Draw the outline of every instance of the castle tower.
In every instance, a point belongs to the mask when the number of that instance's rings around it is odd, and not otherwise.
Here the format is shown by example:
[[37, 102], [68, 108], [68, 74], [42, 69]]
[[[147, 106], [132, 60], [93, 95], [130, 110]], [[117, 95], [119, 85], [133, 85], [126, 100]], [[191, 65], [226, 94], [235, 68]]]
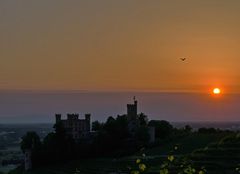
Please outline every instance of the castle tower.
[[133, 99], [134, 100], [134, 104], [127, 104], [127, 112], [128, 126], [128, 130], [131, 135], [134, 136], [138, 127], [139, 127], [139, 120], [137, 118], [137, 100], [135, 99], [135, 95]]
[[127, 104], [127, 113], [128, 119], [133, 120], [131, 119], [136, 119], [137, 115], [137, 101], [135, 97], [135, 95], [133, 99], [134, 99], [134, 104]]

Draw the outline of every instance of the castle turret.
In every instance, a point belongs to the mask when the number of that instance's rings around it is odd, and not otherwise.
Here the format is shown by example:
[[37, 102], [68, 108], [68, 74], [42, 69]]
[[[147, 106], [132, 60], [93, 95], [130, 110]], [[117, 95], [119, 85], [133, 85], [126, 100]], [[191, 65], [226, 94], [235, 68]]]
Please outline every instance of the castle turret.
[[135, 99], [135, 95], [134, 98], [134, 104], [127, 104], [127, 113], [128, 119], [132, 120], [130, 119], [136, 119], [137, 115], [137, 100]]
[[134, 136], [136, 132], [138, 127], [139, 127], [139, 121], [137, 117], [138, 117], [137, 114], [137, 100], [135, 99], [135, 95], [134, 97], [134, 104], [127, 104], [127, 112], [128, 126], [128, 130], [131, 135]]

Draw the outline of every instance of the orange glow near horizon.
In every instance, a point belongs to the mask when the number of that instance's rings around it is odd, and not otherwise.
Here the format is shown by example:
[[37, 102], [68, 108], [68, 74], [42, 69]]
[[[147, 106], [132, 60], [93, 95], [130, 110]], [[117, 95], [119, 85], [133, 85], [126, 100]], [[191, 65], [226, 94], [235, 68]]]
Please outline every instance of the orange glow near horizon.
[[[0, 90], [55, 90], [108, 91], [191, 92], [208, 93], [213, 94], [213, 87], [219, 87], [224, 95], [230, 91], [240, 93], [240, 70], [240, 53], [239, 49], [240, 37], [240, 25], [239, 21], [240, 15], [240, 1], [236, 0], [228, 1], [221, 0], [209, 1], [194, 1], [190, 0], [182, 1], [177, 0], [167, 1], [104, 1], [95, 0], [91, 1], [64, 1], [60, 3], [53, 1], [14, 2], [0, 1], [0, 31], [1, 35], [0, 44], [1, 49], [0, 56], [0, 67], [1, 71], [0, 78]], [[187, 57], [183, 62], [180, 57]], [[21, 22], [15, 19], [25, 19]], [[225, 86], [229, 88], [225, 93]]]

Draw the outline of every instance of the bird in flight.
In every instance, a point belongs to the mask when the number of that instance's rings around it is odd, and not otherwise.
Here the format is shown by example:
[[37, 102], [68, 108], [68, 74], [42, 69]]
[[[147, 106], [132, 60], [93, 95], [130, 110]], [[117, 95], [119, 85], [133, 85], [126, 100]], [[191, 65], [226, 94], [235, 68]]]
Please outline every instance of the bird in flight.
[[185, 58], [179, 58], [183, 61], [185, 61], [187, 59]]

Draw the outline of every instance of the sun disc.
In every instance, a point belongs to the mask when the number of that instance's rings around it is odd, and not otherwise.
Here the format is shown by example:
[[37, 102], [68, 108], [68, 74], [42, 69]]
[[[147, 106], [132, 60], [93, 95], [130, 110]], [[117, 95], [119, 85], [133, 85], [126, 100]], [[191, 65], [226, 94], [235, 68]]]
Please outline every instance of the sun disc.
[[213, 90], [213, 94], [217, 94], [216, 95], [221, 93], [221, 90], [218, 88], [214, 88]]

